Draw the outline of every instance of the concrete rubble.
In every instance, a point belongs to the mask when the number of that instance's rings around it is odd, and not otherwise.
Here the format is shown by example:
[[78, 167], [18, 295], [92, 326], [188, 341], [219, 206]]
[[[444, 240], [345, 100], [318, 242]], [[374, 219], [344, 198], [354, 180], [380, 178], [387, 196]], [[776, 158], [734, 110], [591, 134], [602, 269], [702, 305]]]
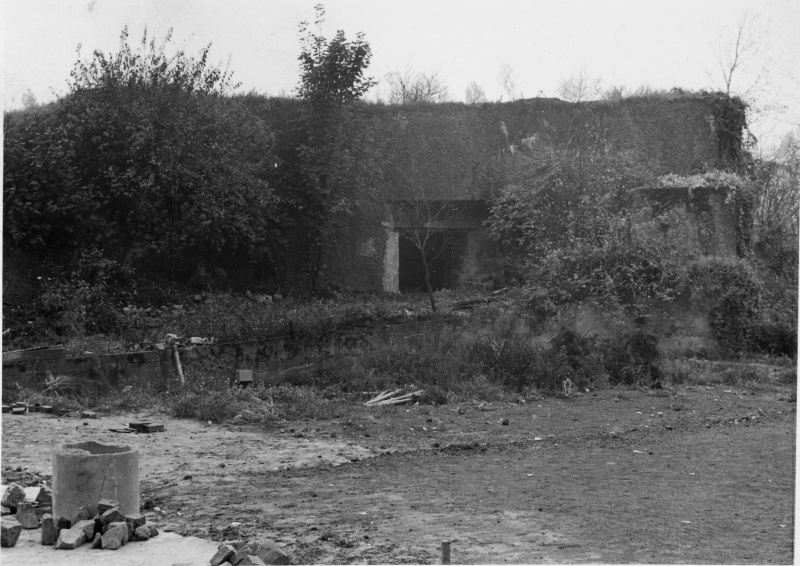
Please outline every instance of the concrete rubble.
[[291, 564], [291, 558], [278, 547], [275, 542], [269, 541], [264, 543], [248, 542], [242, 540], [228, 541], [222, 543], [215, 554], [210, 560], [211, 566], [221, 566], [227, 564], [235, 566], [244, 565], [286, 565]]
[[61, 517], [55, 518], [52, 514], [52, 497], [50, 488], [45, 485], [32, 491], [13, 483], [3, 487], [2, 505], [9, 510], [9, 514], [2, 517], [2, 546], [6, 548], [15, 546], [23, 529], [41, 529], [41, 545], [52, 546], [57, 550], [73, 550], [87, 544], [96, 549], [115, 550], [132, 541], [146, 541], [160, 533], [156, 525], [146, 524], [146, 517], [140, 514], [124, 514], [120, 511], [118, 501], [103, 499], [92, 505], [83, 506], [77, 509], [70, 518]]

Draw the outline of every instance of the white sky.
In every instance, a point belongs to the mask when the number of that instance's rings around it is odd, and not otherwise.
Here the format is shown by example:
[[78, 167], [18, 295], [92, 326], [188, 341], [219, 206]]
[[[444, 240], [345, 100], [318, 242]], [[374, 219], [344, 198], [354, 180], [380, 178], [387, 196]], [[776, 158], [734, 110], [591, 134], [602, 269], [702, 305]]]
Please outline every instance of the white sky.
[[[391, 71], [413, 70], [439, 73], [454, 100], [463, 100], [467, 83], [477, 81], [491, 101], [504, 94], [497, 78], [502, 65], [511, 66], [523, 97], [554, 96], [561, 80], [581, 72], [602, 77], [604, 85], [649, 86], [656, 88], [714, 89], [721, 86], [715, 50], [733, 39], [738, 23], [746, 12], [757, 17], [753, 31], [759, 42], [759, 51], [743, 64], [742, 75], [734, 79], [734, 91], [748, 88], [757, 75], [767, 73], [762, 88], [755, 93], [760, 104], [786, 107], [782, 113], [773, 112], [755, 125], [756, 134], [764, 140], [776, 138], [800, 123], [800, 5], [799, 0], [549, 0], [414, 0], [327, 0], [324, 33], [329, 38], [340, 28], [351, 38], [363, 31], [374, 52], [368, 75], [381, 80]], [[145, 26], [160, 39], [172, 27], [176, 42], [191, 55], [212, 41], [211, 59], [222, 64], [228, 59], [243, 90], [272, 94], [291, 93], [298, 81], [299, 21], [314, 19], [314, 0], [3, 0], [4, 45], [2, 59], [5, 109], [20, 107], [22, 95], [29, 89], [41, 103], [63, 93], [80, 43], [85, 58], [95, 49], [115, 52], [123, 25], [129, 25], [132, 43], [139, 39]], [[369, 98], [387, 92], [385, 80]]]

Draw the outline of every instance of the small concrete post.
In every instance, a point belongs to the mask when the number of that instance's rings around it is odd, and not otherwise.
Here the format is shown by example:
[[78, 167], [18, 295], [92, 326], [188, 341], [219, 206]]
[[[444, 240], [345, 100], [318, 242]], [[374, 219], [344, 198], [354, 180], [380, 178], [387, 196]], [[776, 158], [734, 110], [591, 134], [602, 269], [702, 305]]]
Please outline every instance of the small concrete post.
[[450, 557], [451, 545], [450, 541], [442, 541], [441, 545], [442, 559], [441, 564], [450, 564]]

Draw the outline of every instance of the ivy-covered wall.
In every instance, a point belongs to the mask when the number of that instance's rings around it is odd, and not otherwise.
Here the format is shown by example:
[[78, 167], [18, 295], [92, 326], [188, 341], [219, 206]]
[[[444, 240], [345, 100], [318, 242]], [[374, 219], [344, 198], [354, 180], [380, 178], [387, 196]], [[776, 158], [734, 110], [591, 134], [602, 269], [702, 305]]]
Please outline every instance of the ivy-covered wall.
[[[614, 102], [569, 103], [556, 99], [535, 99], [467, 106], [459, 103], [410, 106], [364, 105], [361, 110], [368, 115], [375, 151], [379, 154], [381, 175], [376, 190], [385, 194], [388, 200], [454, 198], [488, 201], [503, 184], [503, 163], [535, 140], [560, 147], [587, 145], [629, 152], [655, 174], [691, 175], [714, 169], [731, 169], [738, 161], [744, 125], [744, 109], [735, 100], [718, 94], [630, 99]], [[667, 190], [649, 193], [655, 206], [677, 206], [682, 209], [687, 229], [696, 234], [698, 244], [709, 254], [731, 255], [736, 253], [735, 223], [722, 195], [707, 191]], [[381, 257], [384, 241], [374, 229], [359, 236], [360, 222], [351, 222], [343, 227], [335, 247], [328, 250], [326, 281], [341, 288], [371, 291], [385, 290]], [[461, 282], [492, 266], [491, 247], [483, 236], [476, 235], [473, 239], [472, 258], [466, 258]], [[417, 187], [410, 186], [403, 172], [412, 165], [422, 180]], [[375, 248], [372, 258], [364, 255], [362, 251]]]
[[737, 256], [737, 219], [735, 207], [729, 196], [729, 190], [725, 188], [703, 187], [696, 188], [674, 187], [646, 188], [637, 190], [637, 205], [643, 206], [643, 212], [653, 217], [661, 215], [668, 210], [677, 213], [678, 222], [674, 225], [664, 225], [663, 229], [668, 232], [680, 231], [684, 236], [706, 256], [733, 257]]

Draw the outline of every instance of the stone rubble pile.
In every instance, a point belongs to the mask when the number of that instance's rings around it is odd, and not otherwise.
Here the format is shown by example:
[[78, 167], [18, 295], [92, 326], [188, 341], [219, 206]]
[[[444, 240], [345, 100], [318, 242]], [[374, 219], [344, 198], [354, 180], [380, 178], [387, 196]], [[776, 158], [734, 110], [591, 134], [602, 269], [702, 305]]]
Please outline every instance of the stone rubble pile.
[[1, 521], [2, 533], [1, 537], [2, 547], [12, 547], [16, 544], [22, 529], [34, 529], [41, 528], [41, 545], [53, 545], [56, 550], [72, 550], [89, 543], [93, 549], [115, 550], [131, 541], [145, 541], [159, 534], [158, 528], [154, 525], [147, 525], [145, 516], [138, 514], [124, 514], [120, 511], [118, 501], [103, 498], [95, 504], [81, 507], [69, 518], [61, 517], [55, 518], [52, 514], [52, 496], [50, 488], [42, 486], [33, 501], [27, 500], [25, 489], [13, 482], [6, 489], [2, 499], [3, 516]]
[[274, 542], [270, 541], [265, 543], [249, 542], [241, 540], [223, 542], [219, 547], [217, 552], [210, 560], [211, 566], [220, 566], [226, 564], [247, 566], [258, 565], [286, 565], [291, 564], [291, 558], [280, 549]]

